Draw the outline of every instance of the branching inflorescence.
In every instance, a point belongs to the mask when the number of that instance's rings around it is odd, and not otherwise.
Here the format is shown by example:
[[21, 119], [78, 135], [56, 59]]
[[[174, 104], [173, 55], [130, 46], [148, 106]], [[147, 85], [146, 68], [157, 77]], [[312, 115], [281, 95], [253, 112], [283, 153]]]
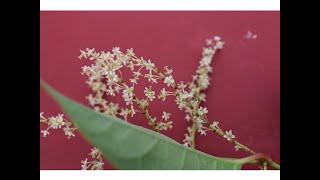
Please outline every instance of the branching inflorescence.
[[[93, 50], [95, 49], [86, 49], [86, 51], [81, 51], [80, 59], [86, 58], [94, 62], [91, 66], [82, 66], [83, 72], [81, 72], [89, 77], [87, 83], [95, 94], [91, 94], [86, 98], [89, 100], [89, 104], [96, 110], [109, 115], [119, 116], [127, 120], [128, 115], [134, 116], [136, 112], [140, 112], [145, 115], [150, 124], [155, 131], [167, 130], [172, 128], [172, 121], [168, 121], [170, 113], [163, 112], [162, 118], [157, 122], [157, 118], [151, 115], [148, 109], [149, 104], [156, 98], [155, 93], [151, 86], [145, 88], [144, 93], [146, 98], [140, 99], [135, 95], [135, 89], [134, 85], [138, 83], [138, 80], [142, 77], [146, 78], [151, 84], [156, 83], [160, 79], [164, 79], [165, 84], [174, 84], [174, 81], [171, 75], [171, 71], [167, 68], [166, 69], [167, 78], [163, 78], [153, 73], [155, 66], [150, 60], [145, 60], [142, 58], [137, 58], [131, 48], [127, 50], [126, 54], [122, 53], [118, 47], [112, 48], [112, 53], [108, 52], [107, 53], [103, 52], [98, 53]], [[130, 108], [119, 108], [119, 105], [111, 102], [109, 104], [102, 96], [105, 95], [114, 96], [121, 93], [124, 101]], [[131, 78], [129, 83], [123, 79], [121, 70], [124, 68], [129, 68], [133, 73], [133, 78]], [[163, 89], [158, 97], [164, 100], [169, 95], [173, 94]], [[143, 74], [141, 69], [145, 69], [148, 73]], [[138, 106], [139, 110], [135, 109], [134, 105]]]
[[47, 118], [43, 116], [43, 112], [41, 112], [40, 115], [40, 123], [45, 124], [48, 126], [47, 129], [43, 130], [41, 130], [43, 137], [45, 137], [50, 134], [49, 130], [52, 129], [63, 129], [64, 132], [68, 139], [75, 136], [75, 134], [73, 133], [77, 128], [78, 127], [74, 127], [73, 123], [65, 119], [63, 114], [59, 114], [58, 116], [54, 117], [54, 116]]
[[[155, 65], [150, 59], [146, 60], [142, 57], [138, 58], [133, 51], [133, 49], [127, 49], [125, 53], [121, 51], [119, 47], [114, 47], [111, 52], [97, 52], [93, 49], [80, 50], [80, 59], [87, 59], [93, 63], [89, 66], [83, 66], [81, 74], [89, 77], [86, 82], [93, 92], [86, 97], [93, 109], [107, 115], [117, 116], [127, 121], [129, 115], [132, 117], [137, 113], [143, 113], [153, 130], [158, 132], [169, 129], [173, 127], [172, 121], [169, 121], [170, 113], [164, 112], [161, 118], [154, 117], [148, 109], [149, 105], [157, 98], [163, 101], [169, 96], [174, 96], [179, 109], [184, 110], [186, 114], [185, 119], [192, 124], [188, 127], [183, 142], [185, 146], [195, 148], [195, 134], [206, 135], [206, 131], [212, 131], [218, 134], [233, 144], [236, 150], [242, 149], [251, 154], [255, 154], [255, 152], [242, 144], [234, 140], [235, 138], [231, 130], [227, 131], [223, 131], [219, 126], [219, 122], [215, 121], [210, 122], [206, 115], [208, 111], [206, 107], [201, 106], [201, 102], [205, 102], [206, 96], [204, 92], [208, 87], [210, 83], [210, 79], [209, 75], [214, 71], [211, 65], [213, 57], [219, 50], [223, 49], [224, 43], [220, 37], [216, 36], [211, 39], [206, 39], [206, 46], [203, 48], [201, 60], [194, 76], [192, 76], [192, 81], [185, 84], [184, 82], [176, 83], [172, 75], [173, 70], [165, 66], [162, 71], [158, 68]], [[64, 119], [62, 115], [45, 119], [40, 112], [40, 122], [48, 124], [48, 129], [41, 131], [44, 137], [48, 136], [50, 128], [55, 129], [63, 127], [65, 133], [69, 138], [74, 136], [75, 127], [71, 128], [72, 123]], [[144, 92], [145, 98], [137, 98], [135, 86], [141, 78], [146, 78], [151, 85], [162, 81], [164, 86], [157, 95], [151, 86], [145, 87]], [[90, 154], [94, 160], [90, 162], [86, 160], [82, 161], [82, 169], [102, 169], [103, 164], [101, 158], [101, 154], [98, 149], [94, 148]], [[107, 101], [104, 96], [115, 96], [121, 93], [125, 104], [129, 107], [121, 108], [119, 104]], [[124, 68], [131, 70], [133, 77], [126, 82], [121, 74]]]

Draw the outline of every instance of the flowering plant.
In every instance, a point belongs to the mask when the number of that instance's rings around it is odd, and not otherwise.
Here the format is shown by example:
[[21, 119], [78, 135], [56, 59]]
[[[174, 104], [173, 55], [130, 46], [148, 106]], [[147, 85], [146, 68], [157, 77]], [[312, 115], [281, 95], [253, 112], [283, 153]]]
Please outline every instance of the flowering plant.
[[[189, 83], [176, 82], [172, 74], [173, 70], [166, 66], [161, 71], [150, 59], [146, 60], [142, 57], [137, 57], [132, 48], [122, 52], [119, 47], [114, 47], [111, 52], [97, 52], [93, 49], [80, 50], [80, 59], [86, 59], [93, 63], [89, 66], [83, 66], [81, 74], [89, 77], [86, 82], [93, 92], [86, 97], [93, 110], [89, 110], [59, 94], [44, 82], [42, 82], [43, 87], [55, 98], [73, 120], [73, 122], [66, 120], [62, 114], [55, 117], [46, 118], [41, 111], [40, 116], [40, 122], [48, 125], [47, 129], [41, 131], [44, 138], [49, 134], [51, 129], [62, 129], [68, 139], [75, 136], [73, 132], [79, 129], [95, 146], [89, 154], [93, 160], [86, 159], [80, 162], [82, 169], [98, 170], [103, 169], [102, 154], [118, 168], [127, 169], [240, 169], [242, 165], [247, 163], [260, 164], [262, 169], [267, 169], [267, 165], [280, 170], [280, 165], [272, 161], [270, 157], [264, 154], [257, 153], [248, 147], [235, 140], [235, 136], [231, 130], [226, 131], [220, 128], [219, 122], [211, 120], [206, 116], [208, 109], [201, 104], [207, 99], [204, 92], [210, 84], [210, 74], [214, 70], [211, 66], [212, 58], [219, 50], [223, 49], [224, 43], [220, 37], [216, 36], [206, 40], [206, 45], [203, 49], [201, 60], [195, 74]], [[185, 119], [192, 124], [186, 130], [185, 138], [181, 145], [169, 138], [160, 135], [161, 131], [172, 130], [173, 123], [170, 119], [171, 113], [163, 111], [161, 118], [153, 116], [148, 107], [156, 99], [166, 101], [168, 96], [173, 96], [179, 109], [186, 113]], [[233, 144], [236, 151], [243, 150], [252, 155], [241, 159], [221, 158], [211, 156], [195, 150], [195, 135], [206, 135], [206, 131], [212, 131]], [[142, 113], [145, 117], [154, 132], [127, 124], [127, 117], [133, 117], [137, 113]], [[149, 153], [164, 153], [163, 147], [167, 147], [167, 158], [174, 154], [177, 161], [183, 160], [182, 165], [171, 165], [168, 159], [163, 159], [158, 155], [149, 157]], [[137, 97], [135, 87], [141, 78], [145, 78], [151, 85], [143, 88], [145, 97]], [[114, 96], [122, 94], [126, 107], [121, 107], [116, 103], [107, 101], [105, 96]], [[157, 95], [152, 85], [162, 82], [163, 87]], [[132, 78], [125, 79], [123, 73], [126, 68], [132, 72]], [[130, 132], [131, 136], [122, 134], [120, 141], [117, 133], [122, 130]], [[123, 151], [122, 145], [132, 150], [136, 148], [135, 152]], [[191, 165], [196, 157], [200, 165]], [[129, 141], [131, 137], [136, 137], [134, 145]], [[148, 150], [147, 153], [142, 153], [150, 144], [153, 144]], [[109, 138], [110, 142], [106, 143], [100, 138]], [[115, 129], [108, 128], [111, 124], [117, 124]], [[152, 138], [143, 139], [149, 134]], [[128, 142], [130, 146], [122, 144]], [[119, 122], [118, 118], [125, 120]], [[189, 158], [190, 162], [185, 161]]]

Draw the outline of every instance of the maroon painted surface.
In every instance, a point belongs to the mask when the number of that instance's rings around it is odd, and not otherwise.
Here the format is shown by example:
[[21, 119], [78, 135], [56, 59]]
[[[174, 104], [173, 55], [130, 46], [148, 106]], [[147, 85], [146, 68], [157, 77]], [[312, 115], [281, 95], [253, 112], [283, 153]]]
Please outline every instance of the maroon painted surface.
[[[40, 71], [41, 77], [64, 94], [82, 103], [87, 104], [85, 97], [90, 91], [85, 84], [86, 77], [80, 74], [81, 67], [87, 63], [78, 59], [79, 49], [92, 48], [99, 50], [110, 51], [112, 47], [118, 46], [123, 50], [133, 47], [136, 55], [153, 60], [157, 67], [162, 68], [166, 65], [174, 69], [173, 75], [176, 81], [189, 81], [198, 64], [205, 38], [219, 35], [226, 41], [225, 48], [215, 57], [213, 65], [215, 70], [212, 76], [211, 85], [207, 92], [207, 100], [205, 104], [209, 110], [209, 118], [220, 122], [222, 129], [227, 130], [232, 129], [238, 140], [258, 152], [268, 153], [278, 163], [280, 156], [280, 43], [279, 12], [41, 12], [41, 37]], [[86, 158], [91, 146], [78, 133], [74, 139], [67, 140], [62, 131], [52, 131], [48, 138], [40, 138], [41, 146], [40, 153], [41, 169], [80, 169], [80, 161]], [[209, 132], [207, 136], [196, 136], [196, 147], [200, 150], [215, 156], [242, 157], [248, 155], [242, 151], [236, 152], [231, 144], [215, 134]], [[163, 133], [181, 143], [188, 123], [184, 119], [184, 112], [179, 111], [172, 98], [164, 102], [156, 101], [151, 108], [151, 113], [159, 117], [163, 111], [171, 112], [174, 125], [173, 130]], [[46, 116], [56, 115], [61, 112], [57, 105], [45, 92], [41, 90], [40, 99], [40, 111], [44, 111]], [[147, 127], [146, 120], [141, 114], [129, 122]], [[259, 38], [252, 40], [244, 39], [244, 35], [249, 31], [256, 33]], [[122, 97], [112, 99], [123, 105]], [[244, 169], [258, 168], [253, 166], [245, 166]], [[108, 163], [104, 169], [113, 169]], [[144, 91], [140, 90], [137, 94], [141, 97]], [[147, 84], [144, 82], [140, 82], [141, 87]], [[164, 85], [159, 83], [159, 87]]]

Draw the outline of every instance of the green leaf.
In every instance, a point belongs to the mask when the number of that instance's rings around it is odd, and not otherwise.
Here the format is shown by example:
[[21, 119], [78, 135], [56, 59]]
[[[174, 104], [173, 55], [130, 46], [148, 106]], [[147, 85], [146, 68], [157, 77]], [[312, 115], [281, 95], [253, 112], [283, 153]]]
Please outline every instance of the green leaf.
[[119, 169], [128, 169], [126, 170], [141, 169], [170, 170], [178, 170], [182, 169], [195, 170], [239, 170], [243, 164], [232, 159], [215, 157], [193, 149], [184, 146], [180, 144], [172, 139], [154, 131], [131, 124], [112, 116], [108, 116], [94, 111], [66, 97], [59, 93], [42, 81], [40, 81], [42, 86], [58, 103], [64, 110], [67, 115], [72, 119], [84, 137], [101, 150], [107, 160], [114, 166]]

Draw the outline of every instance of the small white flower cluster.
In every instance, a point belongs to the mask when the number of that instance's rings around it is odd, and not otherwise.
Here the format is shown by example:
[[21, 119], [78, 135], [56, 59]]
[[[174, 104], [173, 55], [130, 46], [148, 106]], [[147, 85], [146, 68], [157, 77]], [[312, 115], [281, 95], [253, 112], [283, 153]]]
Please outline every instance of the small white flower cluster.
[[85, 158], [87, 159], [81, 161], [81, 169], [84, 170], [103, 170], [103, 166], [104, 164], [102, 159], [102, 155], [99, 149], [95, 147], [94, 147], [89, 154], [91, 156], [92, 160], [93, 161], [88, 161], [88, 158]]
[[[167, 130], [168, 128], [171, 129], [172, 127], [172, 121], [170, 121], [168, 122], [169, 117], [170, 119], [171, 113], [163, 112], [163, 113], [162, 117], [157, 125], [158, 126], [157, 128], [161, 130], [159, 131], [163, 130]], [[162, 121], [163, 120], [167, 122], [165, 123], [160, 121]]]
[[72, 127], [73, 124], [65, 119], [64, 120], [63, 114], [59, 114], [59, 115], [54, 117], [54, 116], [47, 118], [46, 119], [43, 115], [43, 112], [40, 112], [40, 123], [47, 124], [48, 126], [48, 128], [44, 130], [41, 130], [41, 134], [45, 137], [50, 134], [49, 130], [52, 129], [60, 129], [62, 128], [64, 132], [68, 139], [75, 136], [75, 135], [73, 132], [77, 129], [76, 127]]
[[258, 35], [253, 33], [250, 31], [248, 31], [244, 36], [244, 38], [249, 40], [253, 39], [257, 39]]
[[[192, 81], [188, 83], [189, 92], [188, 95], [188, 102], [180, 101], [179, 108], [185, 108], [187, 113], [185, 118], [189, 123], [190, 119], [192, 121], [192, 125], [187, 128], [187, 132], [183, 141], [185, 146], [192, 147], [194, 143], [194, 135], [196, 131], [202, 135], [206, 135], [206, 131], [210, 130], [215, 131], [220, 131], [227, 140], [231, 142], [231, 139], [235, 138], [231, 131], [224, 133], [218, 126], [219, 122], [215, 121], [210, 124], [206, 116], [208, 112], [207, 107], [201, 107], [200, 104], [205, 101], [206, 95], [202, 92], [210, 86], [210, 82], [209, 74], [212, 73], [213, 69], [211, 66], [213, 56], [215, 55], [217, 51], [223, 49], [224, 43], [219, 36], [215, 36], [211, 39], [206, 39], [206, 47], [203, 48], [202, 57], [199, 65], [196, 71], [196, 75], [192, 76]], [[241, 146], [235, 146], [237, 151]]]
[[[47, 118], [43, 116], [44, 112], [40, 112], [40, 123], [47, 124], [48, 128], [44, 130], [40, 130], [44, 138], [45, 137], [50, 134], [48, 129], [59, 129], [63, 128], [63, 130], [68, 139], [72, 137], [75, 137], [74, 131], [77, 130], [77, 127], [73, 127], [73, 123], [68, 121], [63, 117], [65, 115], [61, 114], [57, 115], [59, 116], [54, 116]], [[89, 154], [93, 160], [92, 161], [88, 161], [87, 157], [85, 160], [81, 161], [81, 164], [82, 170], [89, 170], [87, 169], [96, 170], [102, 170], [103, 168], [104, 163], [102, 161], [102, 155], [100, 151], [95, 147], [94, 147]]]
[[[91, 106], [97, 111], [110, 115], [123, 117], [126, 121], [129, 114], [131, 117], [138, 112], [145, 114], [151, 126], [157, 131], [171, 129], [172, 127], [172, 121], [165, 122], [157, 121], [155, 117], [152, 117], [147, 109], [150, 103], [157, 97], [155, 91], [152, 90], [152, 86], [145, 87], [144, 93], [147, 99], [138, 99], [134, 92], [135, 88], [134, 89], [135, 84], [138, 84], [138, 80], [142, 77], [146, 78], [151, 84], [158, 83], [158, 79], [162, 79], [167, 86], [176, 85], [172, 76], [171, 77], [172, 70], [165, 66], [165, 75], [159, 73], [159, 71], [151, 60], [144, 60], [143, 57], [137, 58], [132, 48], [128, 49], [126, 53], [121, 52], [119, 47], [114, 47], [111, 52], [106, 53], [103, 51], [98, 53], [93, 49], [80, 50], [81, 53], [79, 57], [80, 59], [85, 58], [95, 62], [89, 66], [82, 67], [82, 74], [88, 76], [87, 84], [91, 87], [93, 94], [90, 94], [87, 98]], [[114, 103], [108, 102], [104, 99], [104, 95], [110, 96], [114, 96], [118, 93], [122, 93], [122, 96], [127, 106], [131, 108], [119, 108], [119, 105]], [[126, 83], [122, 76], [121, 68], [129, 68], [133, 73], [133, 78], [129, 79], [129, 84]], [[167, 96], [174, 94], [163, 89], [158, 96], [159, 99], [165, 100]], [[139, 106], [140, 110], [135, 110], [134, 107], [135, 104]], [[146, 73], [141, 72], [145, 68]]]
[[[218, 36], [214, 36], [213, 39], [207, 39], [207, 46], [203, 48], [202, 55], [202, 57], [200, 61], [200, 65], [198, 67], [196, 71], [196, 75], [192, 76], [192, 80], [189, 84], [189, 89], [191, 90], [191, 94], [199, 98], [200, 94], [200, 92], [206, 89], [210, 83], [209, 82], [210, 78], [209, 75], [213, 70], [211, 66], [213, 56], [215, 55], [217, 51], [223, 49], [224, 45], [224, 43], [220, 37]], [[205, 95], [203, 94], [200, 96], [204, 96], [204, 98], [200, 98], [200, 99], [204, 99], [201, 101], [205, 101]]]
[[193, 133], [194, 129], [195, 128], [187, 127], [187, 133], [184, 134], [185, 138], [183, 141], [184, 144], [182, 145], [189, 147], [191, 147], [193, 143], [193, 139], [192, 135], [194, 132]]
[[232, 134], [232, 130], [228, 130], [230, 131], [226, 131], [224, 137], [225, 138], [229, 141], [230, 141], [235, 138], [235, 135]]
[[[224, 43], [219, 36], [215, 36], [211, 39], [206, 39], [206, 45], [203, 49], [202, 53], [202, 57], [199, 65], [194, 76], [192, 76], [192, 81], [188, 83], [189, 93], [188, 92], [189, 98], [188, 102], [191, 104], [192, 110], [187, 108], [186, 113], [187, 113], [185, 119], [188, 121], [192, 120], [192, 125], [187, 128], [188, 133], [196, 131], [202, 135], [206, 135], [207, 128], [203, 126], [208, 123], [206, 116], [208, 112], [207, 108], [203, 107], [199, 107], [200, 104], [205, 101], [206, 96], [203, 92], [209, 85], [209, 73], [212, 73], [213, 70], [211, 66], [212, 59], [215, 54], [218, 50], [223, 49]], [[185, 141], [191, 144], [194, 139], [190, 142], [189, 141], [190, 138], [187, 136], [185, 136]], [[178, 106], [181, 107], [181, 105]]]

